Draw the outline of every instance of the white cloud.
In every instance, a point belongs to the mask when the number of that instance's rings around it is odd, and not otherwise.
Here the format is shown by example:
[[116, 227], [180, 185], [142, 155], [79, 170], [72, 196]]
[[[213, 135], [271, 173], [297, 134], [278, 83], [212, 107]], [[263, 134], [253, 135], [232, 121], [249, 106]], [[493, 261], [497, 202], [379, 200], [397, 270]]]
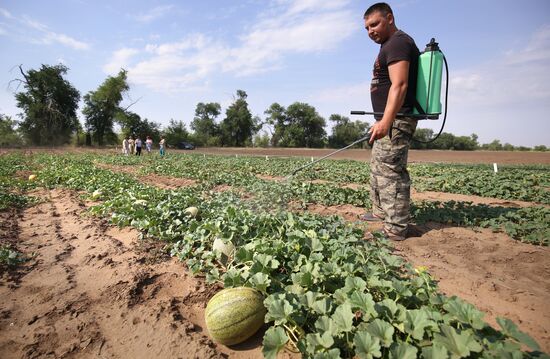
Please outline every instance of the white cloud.
[[6, 18], [10, 19], [14, 19], [13, 15], [8, 11], [2, 8], [0, 8], [0, 14]]
[[234, 49], [232, 59], [224, 65], [226, 71], [235, 71], [240, 74], [251, 74], [264, 71], [274, 65], [278, 65], [279, 61], [283, 56], [293, 53], [302, 53], [323, 51], [331, 49], [353, 33], [355, 27], [350, 18], [350, 13], [346, 11], [338, 11], [327, 13], [315, 14], [310, 16], [287, 20], [283, 17], [266, 20], [260, 23], [249, 33], [242, 37], [243, 43], [241, 47]]
[[522, 65], [534, 62], [544, 62], [548, 63], [550, 59], [550, 25], [546, 25], [534, 34], [525, 48], [518, 51], [508, 51], [506, 54], [506, 63], [509, 65]]
[[286, 16], [290, 15], [297, 14], [308, 11], [318, 12], [320, 10], [327, 10], [331, 11], [333, 10], [340, 9], [349, 3], [349, 0], [333, 0], [329, 1], [317, 0], [293, 0], [291, 1], [282, 1], [282, 3], [289, 3], [290, 5], [286, 14]]
[[113, 55], [112, 59], [106, 64], [103, 67], [103, 71], [111, 75], [116, 74], [122, 68], [126, 68], [128, 65], [132, 57], [139, 53], [139, 50], [131, 48], [123, 48], [116, 51]]
[[48, 26], [36, 21], [25, 15], [20, 18], [15, 17], [8, 12], [0, 8], [0, 13], [5, 17], [9, 19], [11, 23], [8, 25], [16, 35], [14, 38], [24, 39], [23, 41], [39, 44], [44, 44], [48, 45], [57, 43], [77, 50], [88, 50], [91, 46], [87, 43], [76, 39], [68, 35], [51, 31]]
[[87, 50], [91, 48], [89, 44], [75, 39], [67, 35], [48, 31], [45, 35], [42, 40], [45, 44], [58, 43], [77, 50]]
[[[357, 103], [363, 103], [370, 95], [370, 82], [366, 81], [361, 83], [338, 87], [332, 87], [329, 89], [322, 90], [317, 94], [311, 97], [317, 102], [325, 102], [349, 104], [357, 106]], [[361, 111], [365, 109], [357, 109]]]
[[164, 5], [162, 6], [158, 6], [154, 8], [149, 10], [148, 12], [139, 14], [134, 16], [135, 19], [140, 22], [147, 23], [151, 22], [160, 18], [169, 13], [174, 7], [174, 5]]
[[550, 102], [550, 26], [546, 26], [533, 34], [526, 47], [520, 49], [508, 51], [504, 55], [472, 68], [451, 72], [450, 97], [454, 106], [512, 106], [516, 104], [536, 100]]
[[[275, 70], [283, 67], [285, 57], [292, 54], [326, 51], [334, 48], [355, 31], [352, 12], [343, 8], [349, 0], [322, 1], [304, 0], [277, 0], [272, 3], [272, 7], [258, 17], [257, 21], [244, 33], [239, 38], [239, 43], [232, 46], [202, 34], [192, 34], [178, 42], [162, 43], [150, 43], [140, 50], [139, 54], [133, 53], [135, 61], [128, 65], [129, 77], [133, 82], [145, 85], [155, 90], [168, 92], [185, 90], [191, 87], [203, 86], [212, 74], [223, 72], [243, 76]], [[121, 53], [115, 52], [112, 59], [104, 67], [105, 71], [113, 69], [120, 60]]]

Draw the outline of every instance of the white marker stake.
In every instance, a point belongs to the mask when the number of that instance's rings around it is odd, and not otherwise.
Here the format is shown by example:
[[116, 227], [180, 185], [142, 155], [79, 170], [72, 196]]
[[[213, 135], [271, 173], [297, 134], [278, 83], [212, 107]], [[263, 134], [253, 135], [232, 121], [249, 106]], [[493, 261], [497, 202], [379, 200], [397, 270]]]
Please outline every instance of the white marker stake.
[[497, 163], [493, 163], [494, 173], [498, 173], [498, 168]]
[[266, 154], [265, 159], [268, 160], [268, 156]]
[[311, 157], [311, 162], [314, 162], [314, 159], [315, 158]]

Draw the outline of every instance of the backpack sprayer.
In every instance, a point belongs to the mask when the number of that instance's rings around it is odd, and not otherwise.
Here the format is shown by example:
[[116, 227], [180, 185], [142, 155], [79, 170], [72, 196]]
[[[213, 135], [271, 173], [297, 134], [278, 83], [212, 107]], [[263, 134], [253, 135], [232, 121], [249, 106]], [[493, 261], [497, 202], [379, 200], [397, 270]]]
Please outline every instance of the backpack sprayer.
[[[447, 115], [447, 105], [449, 76], [448, 65], [445, 57], [440, 50], [437, 42], [432, 38], [430, 42], [426, 45], [424, 52], [420, 54], [418, 62], [418, 72], [415, 103], [413, 113], [397, 113], [395, 117], [407, 117], [422, 120], [426, 119], [437, 120], [442, 113], [441, 94], [443, 64], [445, 65], [446, 73], [445, 104], [443, 120], [441, 128], [438, 134], [432, 139], [428, 141], [421, 141], [413, 138], [414, 142], [429, 143], [434, 141], [439, 137], [443, 130]], [[369, 131], [367, 135], [344, 147], [296, 169], [284, 179], [287, 180], [293, 176], [298, 172], [312, 165], [369, 139], [371, 135]], [[372, 115], [383, 116], [384, 112], [351, 111], [351, 115]], [[391, 128], [389, 134], [391, 139]]]

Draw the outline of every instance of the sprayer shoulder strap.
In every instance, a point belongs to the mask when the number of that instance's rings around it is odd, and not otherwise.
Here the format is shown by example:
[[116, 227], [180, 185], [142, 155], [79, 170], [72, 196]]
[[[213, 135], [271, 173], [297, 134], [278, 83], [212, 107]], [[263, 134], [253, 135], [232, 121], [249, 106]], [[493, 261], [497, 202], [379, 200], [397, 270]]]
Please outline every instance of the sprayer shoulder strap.
[[426, 115], [426, 113], [416, 98], [414, 100], [414, 106], [418, 113], [422, 115]]

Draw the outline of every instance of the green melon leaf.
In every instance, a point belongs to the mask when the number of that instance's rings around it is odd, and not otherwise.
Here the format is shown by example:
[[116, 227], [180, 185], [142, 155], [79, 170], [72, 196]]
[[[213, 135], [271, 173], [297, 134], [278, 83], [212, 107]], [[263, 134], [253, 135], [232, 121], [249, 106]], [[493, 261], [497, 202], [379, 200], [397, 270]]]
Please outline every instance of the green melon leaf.
[[324, 352], [316, 353], [313, 358], [316, 359], [339, 359], [341, 358], [340, 351], [338, 348], [333, 348], [326, 352]]
[[406, 319], [404, 323], [404, 328], [406, 333], [410, 334], [414, 339], [418, 340], [422, 340], [424, 336], [426, 327], [432, 326], [435, 324], [433, 321], [429, 320], [428, 315], [425, 310], [409, 310], [406, 314]]
[[469, 324], [475, 329], [482, 329], [486, 324], [483, 320], [484, 313], [478, 310], [472, 305], [463, 301], [456, 297], [451, 297], [443, 306], [443, 308], [456, 318], [461, 321]]
[[363, 320], [367, 321], [371, 318], [377, 318], [378, 314], [375, 309], [375, 304], [372, 297], [371, 293], [366, 293], [355, 291], [350, 296], [349, 300], [352, 306], [352, 308], [356, 308], [360, 310], [363, 314]]
[[315, 351], [316, 351], [320, 348], [328, 349], [329, 348], [334, 344], [334, 339], [331, 333], [330, 332], [326, 332], [322, 334], [322, 335], [318, 333], [308, 334], [306, 337], [306, 339], [312, 347], [316, 348]]
[[383, 320], [379, 319], [376, 319], [367, 325], [367, 331], [374, 337], [379, 339], [384, 347], [389, 347], [393, 340], [394, 329], [391, 324]]
[[326, 316], [321, 316], [323, 317], [319, 317], [315, 323], [315, 327], [319, 332], [324, 333], [328, 332], [332, 334], [333, 335], [337, 335], [338, 331], [334, 322], [332, 319]]
[[267, 287], [270, 285], [271, 281], [269, 277], [269, 276], [264, 273], [259, 272], [250, 277], [249, 281], [252, 286], [256, 289], [265, 294], [267, 291]]
[[368, 332], [364, 331], [360, 331], [356, 333], [354, 338], [355, 350], [357, 356], [362, 359], [366, 359], [379, 358], [382, 354], [380, 350], [380, 340], [377, 338], [373, 338]]
[[322, 315], [329, 313], [332, 307], [332, 303], [330, 299], [328, 298], [324, 298], [322, 299], [317, 301], [312, 305], [312, 309], [319, 314]]
[[268, 311], [265, 318], [266, 322], [274, 321], [275, 325], [279, 325], [283, 324], [287, 322], [287, 318], [292, 314], [293, 308], [291, 304], [285, 299], [272, 300], [268, 305], [267, 303], [267, 309]]
[[353, 321], [354, 315], [352, 311], [349, 303], [344, 303], [336, 308], [334, 313], [331, 318], [332, 318], [336, 327], [339, 332], [348, 332], [352, 330], [353, 326]]
[[540, 350], [540, 347], [536, 341], [531, 337], [527, 334], [519, 330], [515, 324], [510, 320], [505, 318], [497, 317], [497, 322], [502, 329], [505, 334], [513, 338], [521, 343], [526, 345], [530, 348], [534, 350]]
[[433, 343], [438, 344], [443, 346], [453, 354], [459, 357], [466, 357], [472, 352], [480, 352], [482, 349], [481, 345], [476, 341], [471, 330], [465, 330], [459, 333], [457, 330], [452, 327], [442, 323], [440, 327], [441, 333], [435, 333]]
[[390, 351], [389, 356], [390, 359], [416, 359], [417, 355], [417, 348], [411, 345], [404, 343], [394, 343], [391, 347]]
[[422, 351], [422, 357], [425, 359], [448, 359], [449, 357], [448, 351], [442, 346], [437, 344], [431, 345], [433, 346], [423, 348]]
[[270, 359], [276, 359], [278, 352], [282, 349], [289, 339], [285, 332], [283, 328], [279, 327], [270, 327], [266, 332], [263, 339], [263, 345], [262, 352], [265, 358]]

